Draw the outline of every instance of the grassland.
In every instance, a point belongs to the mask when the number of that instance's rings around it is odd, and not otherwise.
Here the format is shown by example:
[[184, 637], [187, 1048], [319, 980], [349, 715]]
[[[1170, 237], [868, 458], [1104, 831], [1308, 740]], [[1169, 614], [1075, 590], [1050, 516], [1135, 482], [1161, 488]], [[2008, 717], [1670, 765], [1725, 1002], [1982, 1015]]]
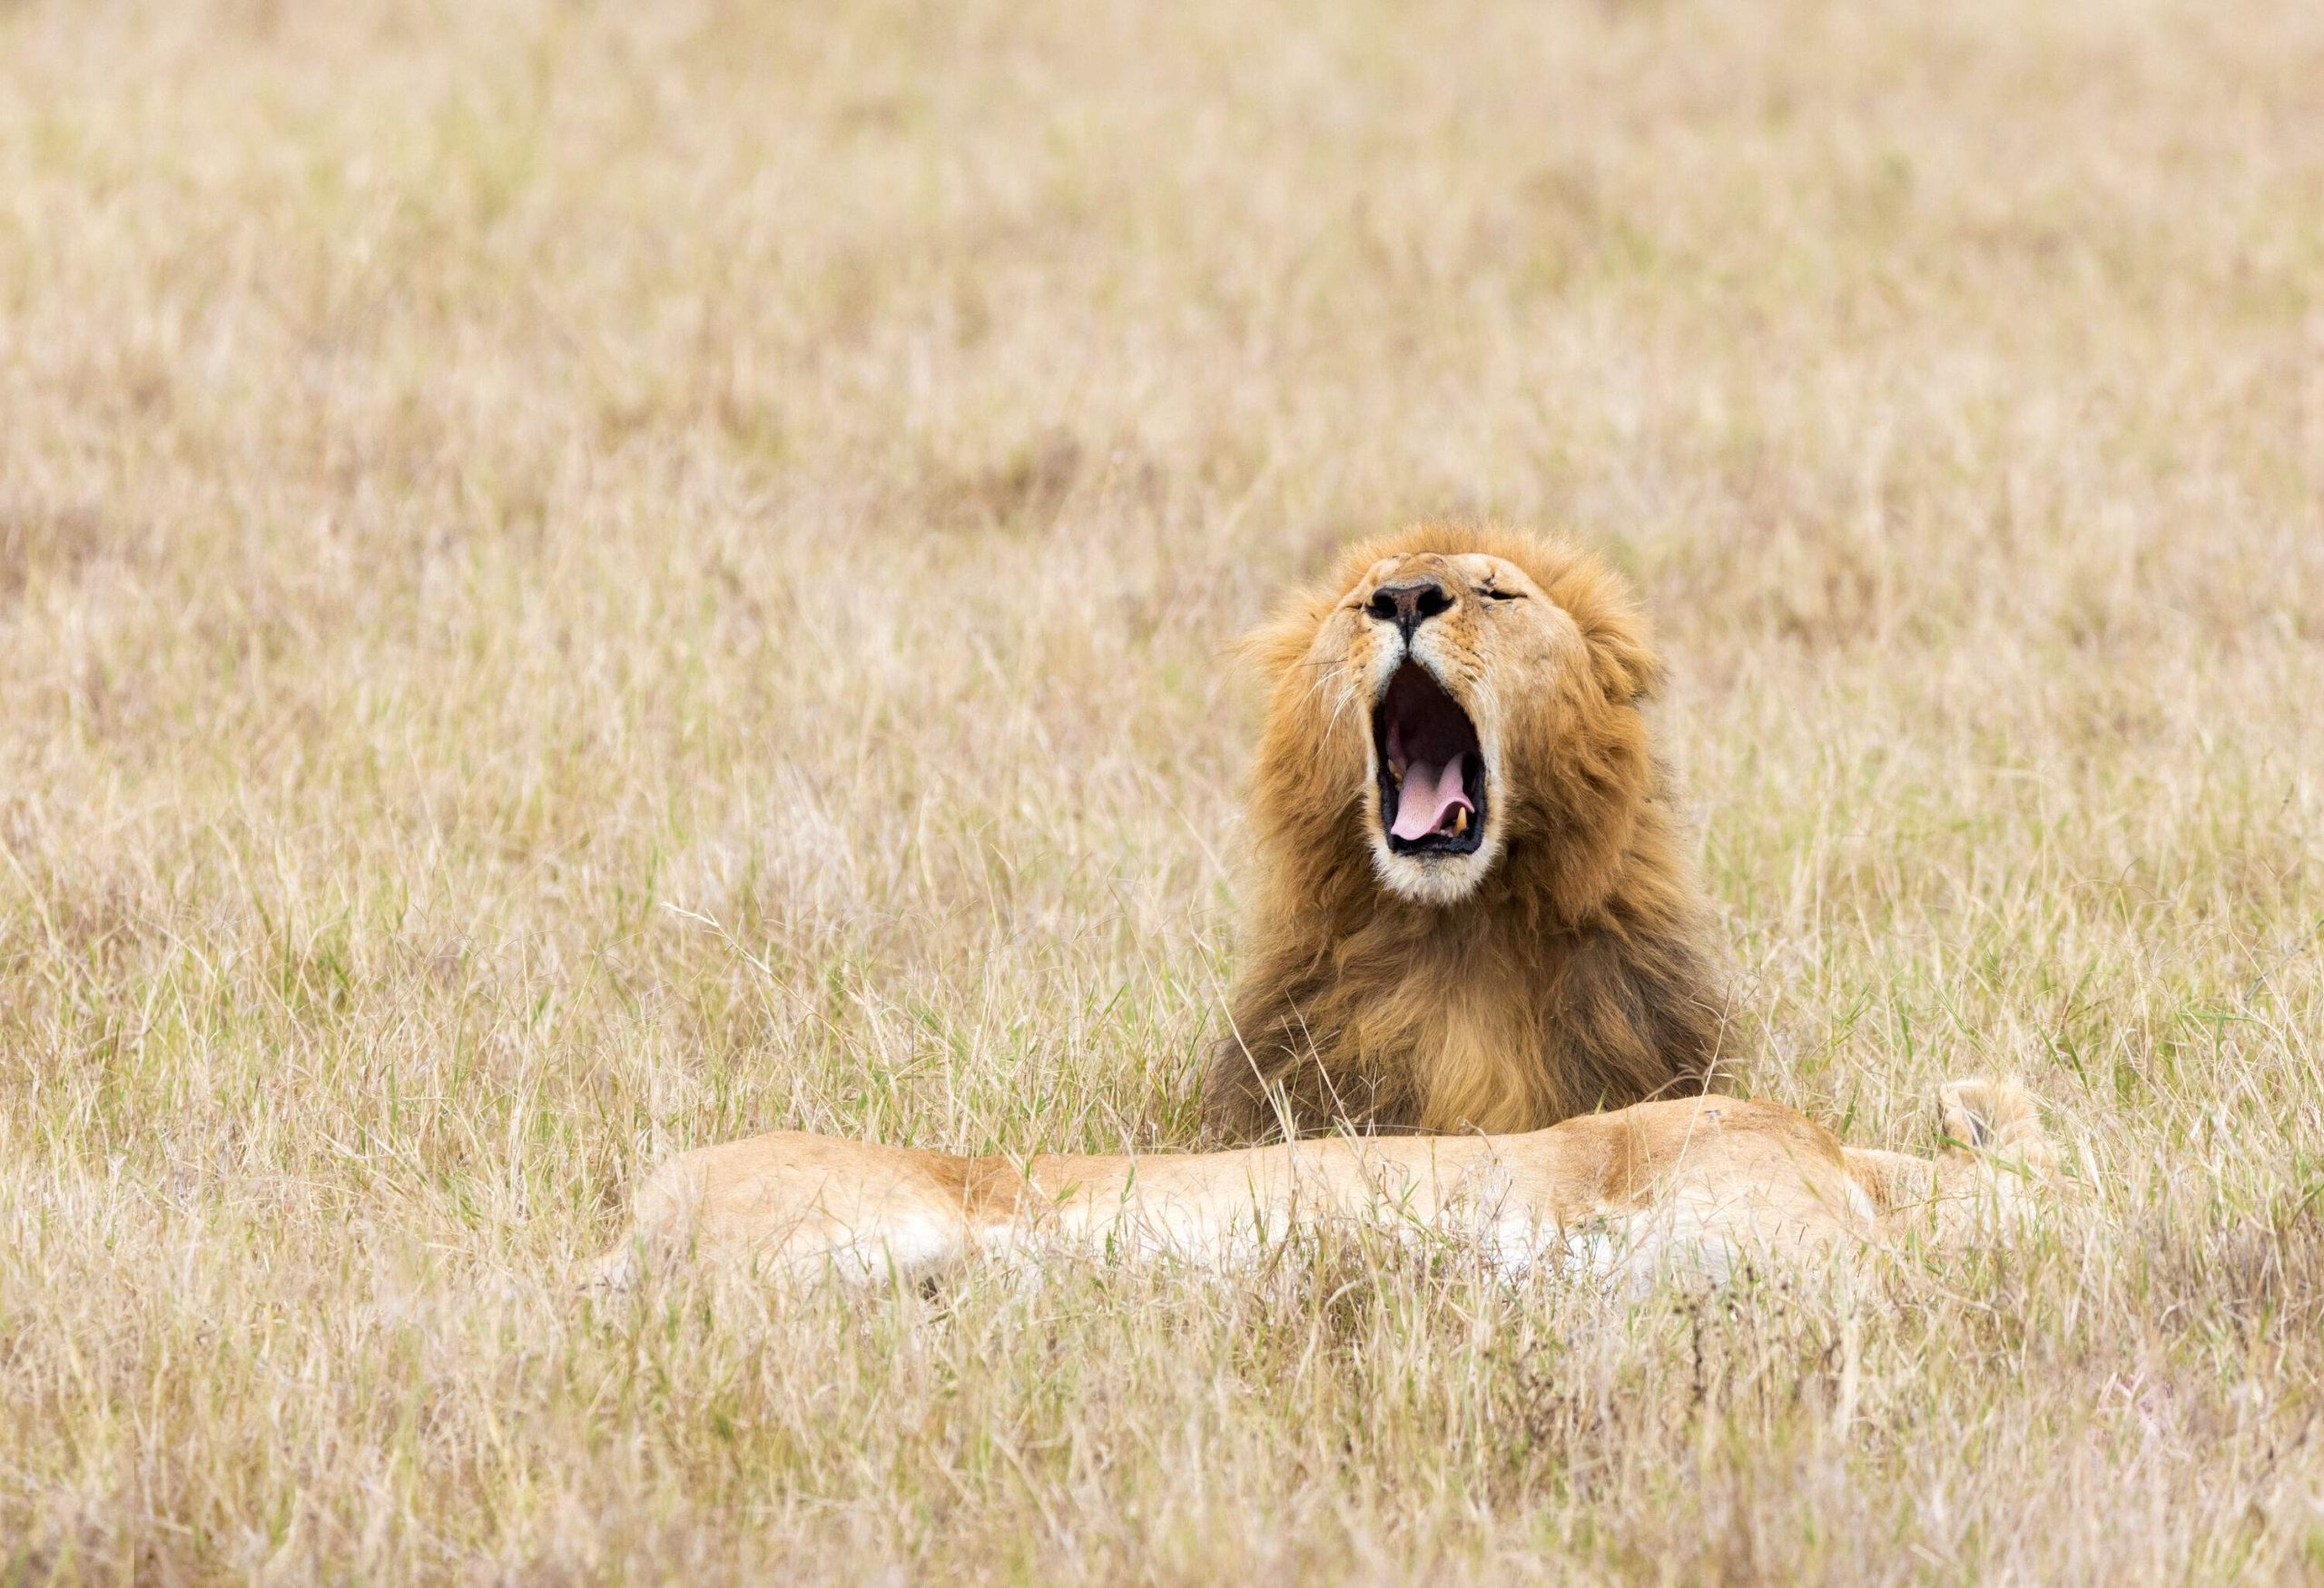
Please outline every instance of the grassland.
[[[1179, 5], [65, 4], [0, 4], [0, 1581], [2213, 1581], [2324, 1572], [2324, 21], [2316, 7], [2254, 4]], [[1182, 1143], [1233, 953], [1245, 708], [1225, 657], [1234, 636], [1349, 534], [1453, 511], [1582, 528], [1639, 578], [1675, 674], [1660, 727], [1686, 768], [1758, 1050], [1750, 1084], [1884, 1146], [1924, 1146], [1939, 1077], [2015, 1070], [2052, 1100], [2092, 1198], [2034, 1241], [1965, 1266], [1640, 1300], [1482, 1284], [1455, 1258], [1327, 1244], [1235, 1287], [1105, 1271], [857, 1305], [668, 1293], [587, 1306], [567, 1286], [637, 1174], [669, 1149], [783, 1124], [977, 1150]]]

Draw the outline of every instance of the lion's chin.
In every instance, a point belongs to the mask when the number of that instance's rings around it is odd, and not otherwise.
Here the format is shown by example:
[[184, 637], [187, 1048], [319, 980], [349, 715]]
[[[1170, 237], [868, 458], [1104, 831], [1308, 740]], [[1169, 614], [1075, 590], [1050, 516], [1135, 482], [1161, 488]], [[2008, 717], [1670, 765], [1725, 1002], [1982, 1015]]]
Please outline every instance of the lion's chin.
[[1441, 908], [1459, 904], [1475, 893], [1498, 858], [1498, 843], [1489, 835], [1476, 850], [1463, 854], [1410, 855], [1393, 853], [1376, 832], [1372, 847], [1375, 873], [1385, 890], [1412, 902]]

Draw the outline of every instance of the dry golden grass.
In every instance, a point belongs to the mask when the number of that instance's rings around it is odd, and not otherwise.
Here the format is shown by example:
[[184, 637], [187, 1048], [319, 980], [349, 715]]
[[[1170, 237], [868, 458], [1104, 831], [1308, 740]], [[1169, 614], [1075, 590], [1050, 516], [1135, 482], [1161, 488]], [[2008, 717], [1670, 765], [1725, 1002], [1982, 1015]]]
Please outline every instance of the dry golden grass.
[[[2324, 10], [2292, 5], [959, 5], [32, 4], [0, 10], [0, 1580], [1355, 1579], [2214, 1580], [2324, 1571]], [[1449, 510], [1585, 528], [1640, 577], [1677, 676], [1662, 725], [1690, 780], [1761, 1050], [1753, 1085], [1881, 1145], [1924, 1146], [1938, 1077], [2014, 1069], [2056, 1103], [2098, 1196], [2034, 1242], [1953, 1272], [1902, 1261], [1865, 1286], [1618, 1299], [1482, 1284], [1454, 1258], [1319, 1247], [1246, 1287], [1106, 1272], [862, 1304], [665, 1294], [592, 1307], [566, 1287], [635, 1178], [666, 1150], [783, 1124], [964, 1149], [1183, 1142], [1231, 953], [1244, 718], [1219, 658], [1271, 594], [1352, 533]]]

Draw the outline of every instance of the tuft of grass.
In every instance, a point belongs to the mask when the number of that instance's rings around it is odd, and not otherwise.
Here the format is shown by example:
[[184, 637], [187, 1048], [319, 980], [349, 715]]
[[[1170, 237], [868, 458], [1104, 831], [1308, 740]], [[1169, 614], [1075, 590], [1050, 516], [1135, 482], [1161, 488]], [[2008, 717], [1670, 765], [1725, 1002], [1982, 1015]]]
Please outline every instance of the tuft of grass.
[[[0, 6], [0, 1576], [12, 1580], [2083, 1580], [2295, 1578], [2323, 1567], [2324, 1110], [2324, 409], [2316, 301], [2324, 274], [2324, 21], [2302, 7], [1689, 4], [1307, 7], [998, 5], [76, 5]], [[1660, 725], [1690, 784], [1757, 1035], [1752, 1086], [1885, 1146], [1923, 1147], [1940, 1078], [2014, 1070], [2053, 1102], [2089, 1197], [2024, 1244], [1946, 1269], [1907, 1258], [1850, 1283], [1628, 1297], [1484, 1284], [1455, 1260], [1323, 1242], [1241, 1286], [1098, 1268], [866, 1303], [669, 1291], [608, 1307], [569, 1288], [637, 1175], [668, 1150], [783, 1125], [970, 1150], [1181, 1144], [1233, 953], [1243, 720], [1227, 643], [1348, 534], [1461, 510], [1583, 528], [1639, 577], [1676, 675]]]

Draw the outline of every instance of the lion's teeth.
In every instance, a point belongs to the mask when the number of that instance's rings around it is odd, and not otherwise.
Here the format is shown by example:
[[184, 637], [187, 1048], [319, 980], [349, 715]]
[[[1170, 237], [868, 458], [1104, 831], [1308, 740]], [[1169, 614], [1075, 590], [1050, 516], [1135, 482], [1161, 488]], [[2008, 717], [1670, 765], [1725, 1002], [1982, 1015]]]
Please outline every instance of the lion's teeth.
[[1456, 836], [1464, 836], [1469, 824], [1469, 812], [1463, 808], [1456, 811], [1454, 820], [1454, 833]]

